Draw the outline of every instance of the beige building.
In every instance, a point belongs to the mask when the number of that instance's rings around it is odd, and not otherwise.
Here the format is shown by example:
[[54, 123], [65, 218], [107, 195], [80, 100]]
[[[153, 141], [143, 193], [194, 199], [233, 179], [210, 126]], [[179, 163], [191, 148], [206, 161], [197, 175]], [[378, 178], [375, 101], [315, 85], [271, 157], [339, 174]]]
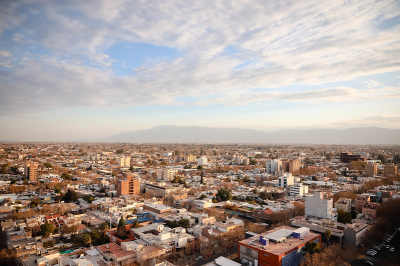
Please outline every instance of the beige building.
[[394, 163], [388, 163], [388, 164], [384, 166], [384, 174], [385, 176], [396, 175], [398, 171], [398, 166], [393, 164]]
[[164, 169], [159, 169], [157, 172], [157, 178], [160, 180], [166, 181], [170, 181], [173, 180], [178, 171], [173, 169], [163, 168]]
[[196, 156], [190, 155], [185, 155], [184, 158], [184, 162], [188, 163], [192, 162], [196, 162], [197, 161]]
[[126, 179], [117, 181], [117, 194], [118, 196], [129, 195], [135, 195], [140, 196], [140, 179], [137, 178], [136, 179], [134, 175], [127, 175]]
[[351, 211], [351, 199], [345, 198], [341, 198], [333, 204], [336, 209], [340, 209], [350, 213]]
[[366, 176], [370, 176], [377, 175], [377, 164], [374, 162], [367, 162], [367, 164], [365, 166], [365, 174]]
[[129, 157], [123, 157], [119, 158], [118, 162], [120, 167], [130, 167], [130, 159], [132, 159], [128, 156]]
[[282, 162], [282, 170], [286, 172], [293, 173], [300, 171], [301, 167], [301, 161], [298, 159], [283, 159]]
[[37, 181], [38, 175], [38, 163], [30, 161], [25, 165], [25, 169], [24, 174], [26, 178], [28, 178], [29, 181]]

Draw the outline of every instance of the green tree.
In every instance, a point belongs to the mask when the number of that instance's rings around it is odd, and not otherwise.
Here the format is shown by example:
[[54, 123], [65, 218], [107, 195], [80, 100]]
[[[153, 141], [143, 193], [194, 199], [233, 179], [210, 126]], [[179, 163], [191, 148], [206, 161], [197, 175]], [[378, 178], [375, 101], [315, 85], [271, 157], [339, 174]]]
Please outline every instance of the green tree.
[[250, 165], [257, 165], [258, 162], [256, 161], [258, 160], [252, 159], [250, 161]]
[[84, 200], [85, 198], [85, 202], [86, 200], [88, 203], [92, 203], [94, 200], [94, 198], [93, 197], [88, 195], [89, 196], [85, 196]]
[[83, 238], [83, 242], [85, 245], [89, 245], [92, 241], [92, 238], [90, 233], [85, 233], [87, 234], [84, 234]]
[[53, 167], [51, 163], [46, 162], [45, 164], [44, 164], [46, 168], [52, 168]]
[[67, 172], [63, 172], [65, 173], [62, 173], [61, 178], [63, 178], [65, 180], [70, 180], [74, 178]]
[[122, 216], [121, 218], [118, 225], [117, 230], [117, 236], [120, 238], [125, 238], [126, 234], [126, 223]]
[[331, 231], [330, 230], [326, 230], [324, 234], [326, 241], [328, 247], [328, 245], [331, 235]]
[[68, 189], [67, 193], [63, 196], [63, 199], [66, 203], [75, 202], [78, 200], [78, 195], [74, 190]]
[[203, 170], [203, 166], [201, 165], [200, 165], [196, 168], [199, 170]]
[[187, 219], [181, 219], [179, 222], [179, 226], [185, 228], [189, 228], [190, 226], [190, 221]]
[[140, 223], [136, 220], [134, 221], [132, 226], [134, 227], [132, 228], [139, 228], [140, 227]]
[[32, 200], [30, 204], [30, 205], [32, 208], [36, 208], [37, 206], [41, 204], [41, 200], [38, 198], [36, 198]]
[[50, 248], [54, 246], [54, 242], [51, 240], [44, 242], [43, 245], [44, 248]]
[[321, 252], [320, 245], [320, 244], [316, 242], [310, 241], [311, 242], [307, 242], [304, 247], [304, 251], [310, 254], [319, 253]]
[[198, 198], [201, 200], [205, 198], [206, 198], [208, 197], [204, 194], [203, 194]]
[[204, 182], [204, 174], [202, 170], [201, 173], [201, 178], [200, 183], [203, 184]]
[[58, 185], [54, 187], [54, 192], [58, 194], [62, 192], [60, 191], [62, 191], [60, 186]]
[[382, 164], [386, 164], [387, 163], [387, 159], [386, 156], [382, 155], [378, 155], [377, 159], [381, 161]]
[[215, 197], [217, 201], [224, 201], [231, 200], [233, 196], [232, 193], [232, 191], [228, 189], [221, 188], [217, 193]]
[[258, 190], [255, 188], [254, 187], [253, 192], [256, 196], [258, 194]]
[[7, 174], [7, 164], [2, 164], [1, 167], [1, 173], [3, 174]]
[[40, 226], [41, 230], [41, 235], [45, 238], [49, 237], [50, 235], [50, 234], [54, 233], [55, 228], [53, 224], [46, 222], [47, 223], [43, 224]]
[[14, 179], [9, 183], [12, 185], [16, 183], [17, 182], [16, 179]]

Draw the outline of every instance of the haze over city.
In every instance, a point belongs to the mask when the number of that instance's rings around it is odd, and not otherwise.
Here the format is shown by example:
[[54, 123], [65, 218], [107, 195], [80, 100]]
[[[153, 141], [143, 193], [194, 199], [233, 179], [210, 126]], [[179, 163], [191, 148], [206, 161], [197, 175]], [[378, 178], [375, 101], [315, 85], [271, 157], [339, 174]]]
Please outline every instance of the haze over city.
[[215, 127], [249, 129], [271, 132], [284, 129], [293, 129], [378, 127], [400, 129], [400, 41], [400, 1], [373, 1], [198, 1], [193, 3], [172, 1], [0, 1], [0, 141], [101, 141], [113, 135], [162, 125]]

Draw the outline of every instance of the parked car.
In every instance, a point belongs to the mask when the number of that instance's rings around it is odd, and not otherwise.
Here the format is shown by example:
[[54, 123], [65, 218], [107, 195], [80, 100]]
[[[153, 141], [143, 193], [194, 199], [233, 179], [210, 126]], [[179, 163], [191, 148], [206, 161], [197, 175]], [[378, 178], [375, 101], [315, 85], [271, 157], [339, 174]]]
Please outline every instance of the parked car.
[[367, 265], [369, 265], [373, 266], [374, 264], [373, 263], [369, 261], [365, 261], [366, 266]]
[[374, 246], [373, 248], [378, 251], [382, 250], [381, 249], [379, 246]]
[[393, 246], [391, 249], [390, 247], [390, 252], [394, 252], [395, 250], [395, 248]]
[[201, 256], [197, 256], [196, 259], [196, 261], [198, 261], [204, 258], [202, 257], [204, 256], [199, 255]]

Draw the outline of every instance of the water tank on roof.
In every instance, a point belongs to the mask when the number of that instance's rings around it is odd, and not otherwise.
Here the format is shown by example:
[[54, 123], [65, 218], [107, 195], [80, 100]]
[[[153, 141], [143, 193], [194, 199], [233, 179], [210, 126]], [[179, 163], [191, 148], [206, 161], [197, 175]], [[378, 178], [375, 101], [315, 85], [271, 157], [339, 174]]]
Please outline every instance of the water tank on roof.
[[269, 239], [262, 236], [261, 235], [259, 241], [262, 245], [266, 245], [265, 246], [269, 244]]

